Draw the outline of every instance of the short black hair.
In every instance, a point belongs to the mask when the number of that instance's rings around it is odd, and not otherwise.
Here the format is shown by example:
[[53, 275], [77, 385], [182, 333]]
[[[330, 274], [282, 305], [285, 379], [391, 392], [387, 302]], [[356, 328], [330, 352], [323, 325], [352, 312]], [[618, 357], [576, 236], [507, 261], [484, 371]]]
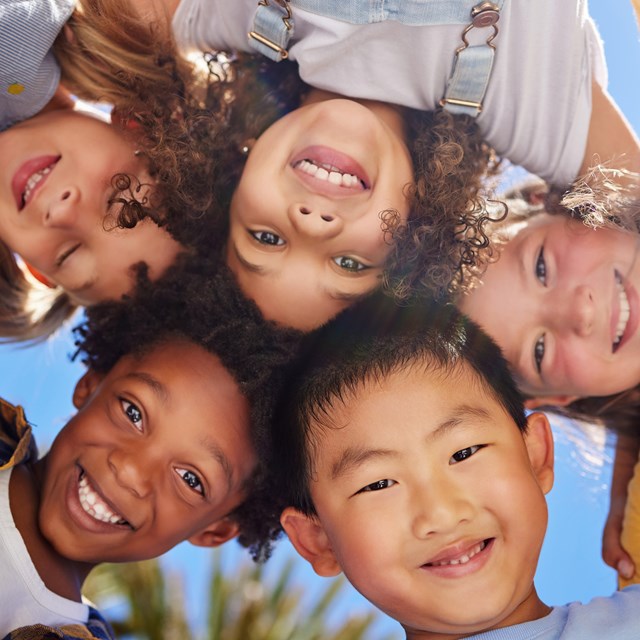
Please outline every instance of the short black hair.
[[137, 284], [134, 292], [121, 300], [104, 302], [87, 309], [85, 322], [74, 329], [77, 353], [86, 365], [97, 372], [106, 373], [125, 355], [140, 356], [168, 340], [183, 339], [196, 344], [217, 356], [237, 382], [250, 407], [250, 431], [258, 459], [258, 466], [249, 487], [249, 498], [232, 514], [240, 526], [239, 543], [249, 547], [255, 559], [267, 558], [270, 548], [270, 540], [278, 533], [278, 518], [267, 518], [263, 511], [262, 486], [270, 460], [270, 427], [275, 400], [281, 387], [285, 366], [291, 363], [301, 336], [297, 331], [281, 328], [264, 320], [257, 306], [243, 295], [227, 267], [216, 256], [210, 259], [182, 254], [159, 280], [150, 282], [145, 264], [138, 265]]
[[486, 390], [498, 401], [522, 432], [526, 430], [527, 423], [522, 399], [499, 348], [478, 326], [463, 315], [452, 304], [425, 303], [412, 306], [399, 306], [392, 300], [380, 294], [375, 294], [341, 314], [321, 329], [305, 338], [297, 362], [292, 368], [286, 384], [287, 395], [282, 399], [275, 415], [273, 434], [275, 455], [274, 476], [279, 510], [290, 505], [311, 516], [316, 512], [308, 489], [313, 472], [313, 452], [317, 442], [317, 429], [331, 423], [331, 415], [337, 404], [350, 402], [363, 384], [370, 380], [383, 380], [393, 373], [419, 363], [438, 371], [451, 372], [465, 365], [470, 367]]

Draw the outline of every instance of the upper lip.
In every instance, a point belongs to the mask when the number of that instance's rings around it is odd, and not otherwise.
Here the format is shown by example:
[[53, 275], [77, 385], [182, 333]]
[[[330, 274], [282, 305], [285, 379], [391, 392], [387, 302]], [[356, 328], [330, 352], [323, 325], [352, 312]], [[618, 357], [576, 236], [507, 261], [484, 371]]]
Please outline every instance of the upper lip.
[[21, 211], [32, 198], [37, 191], [42, 187], [48, 176], [44, 176], [42, 180], [35, 185], [29, 196], [25, 201], [24, 195], [28, 181], [35, 174], [45, 169], [54, 165], [60, 160], [61, 156], [57, 155], [42, 155], [30, 159], [23, 163], [17, 170], [12, 178], [11, 185], [13, 195], [18, 211]]

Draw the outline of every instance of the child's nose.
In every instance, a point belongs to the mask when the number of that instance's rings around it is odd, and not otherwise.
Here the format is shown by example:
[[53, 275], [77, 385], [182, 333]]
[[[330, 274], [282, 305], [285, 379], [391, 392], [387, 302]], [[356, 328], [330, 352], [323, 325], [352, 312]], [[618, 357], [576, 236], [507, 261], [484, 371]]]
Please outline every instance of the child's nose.
[[78, 188], [74, 186], [70, 186], [62, 188], [44, 212], [43, 217], [43, 225], [51, 227], [66, 227], [74, 224], [78, 213], [80, 197], [80, 193]]
[[288, 211], [290, 223], [299, 234], [318, 239], [327, 239], [332, 238], [339, 234], [343, 228], [343, 220], [334, 212], [330, 211], [328, 205], [322, 207], [320, 203], [308, 204], [297, 203], [290, 206]]
[[412, 526], [414, 535], [418, 538], [427, 538], [437, 533], [444, 534], [453, 532], [461, 525], [471, 520], [474, 512], [472, 503], [469, 497], [465, 492], [440, 482], [437, 487], [431, 483], [429, 487], [421, 491], [419, 495], [414, 496], [414, 514]]
[[144, 462], [145, 457], [139, 449], [133, 450], [126, 450], [122, 448], [118, 448], [111, 451], [108, 460], [109, 466], [114, 474], [119, 485], [129, 491], [138, 498], [143, 498], [147, 496], [151, 490], [152, 484]]
[[594, 327], [595, 313], [595, 305], [593, 291], [586, 285], [580, 285], [568, 296], [563, 299], [558, 301], [558, 305], [551, 305], [550, 312], [559, 332], [569, 332], [574, 333], [581, 337], [586, 337], [590, 336]]

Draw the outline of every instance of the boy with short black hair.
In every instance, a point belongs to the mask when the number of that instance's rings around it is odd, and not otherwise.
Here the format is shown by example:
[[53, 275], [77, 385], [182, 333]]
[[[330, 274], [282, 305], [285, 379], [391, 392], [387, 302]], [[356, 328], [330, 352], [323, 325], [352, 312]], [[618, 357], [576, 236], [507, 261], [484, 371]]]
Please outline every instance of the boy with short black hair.
[[184, 539], [201, 546], [218, 546], [240, 533], [240, 540], [258, 557], [268, 554], [271, 533], [265, 527], [260, 489], [268, 462], [265, 436], [271, 415], [272, 398], [279, 387], [279, 369], [292, 355], [298, 337], [266, 324], [253, 304], [244, 300], [228, 273], [213, 273], [187, 258], [153, 285], [142, 274], [135, 297], [92, 307], [86, 323], [77, 331], [79, 350], [90, 368], [77, 384], [72, 400], [78, 411], [56, 437], [49, 452], [39, 460], [29, 426], [21, 409], [2, 403], [0, 455], [0, 491], [2, 527], [0, 533], [0, 603], [0, 637], [60, 637], [108, 637], [108, 629], [81, 599], [80, 586], [96, 563], [140, 560], [160, 555]]
[[479, 328], [450, 306], [399, 307], [377, 296], [349, 310], [307, 340], [275, 423], [275, 449], [280, 452], [278, 488], [285, 507], [280, 522], [294, 545], [320, 575], [329, 576], [342, 572], [367, 599], [402, 624], [408, 638], [556, 639], [637, 638], [640, 589], [631, 588], [583, 606], [577, 603], [552, 609], [538, 598], [533, 580], [547, 522], [546, 494], [553, 485], [553, 441], [547, 418], [538, 412], [525, 417], [522, 401], [497, 347]]

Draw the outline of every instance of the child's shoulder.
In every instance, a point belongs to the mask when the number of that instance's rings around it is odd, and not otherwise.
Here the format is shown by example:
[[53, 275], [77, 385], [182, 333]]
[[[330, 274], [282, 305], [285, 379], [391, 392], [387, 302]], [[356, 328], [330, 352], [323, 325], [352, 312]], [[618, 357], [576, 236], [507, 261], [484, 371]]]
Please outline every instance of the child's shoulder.
[[554, 607], [550, 614], [540, 619], [483, 633], [473, 637], [473, 640], [600, 640], [637, 640], [640, 621], [640, 585], [634, 585], [607, 597], [597, 597], [587, 603], [574, 602], [564, 606]]
[[0, 470], [7, 469], [24, 462], [37, 460], [37, 451], [35, 442], [32, 436], [31, 427], [27, 421], [22, 407], [13, 405], [0, 397]]

